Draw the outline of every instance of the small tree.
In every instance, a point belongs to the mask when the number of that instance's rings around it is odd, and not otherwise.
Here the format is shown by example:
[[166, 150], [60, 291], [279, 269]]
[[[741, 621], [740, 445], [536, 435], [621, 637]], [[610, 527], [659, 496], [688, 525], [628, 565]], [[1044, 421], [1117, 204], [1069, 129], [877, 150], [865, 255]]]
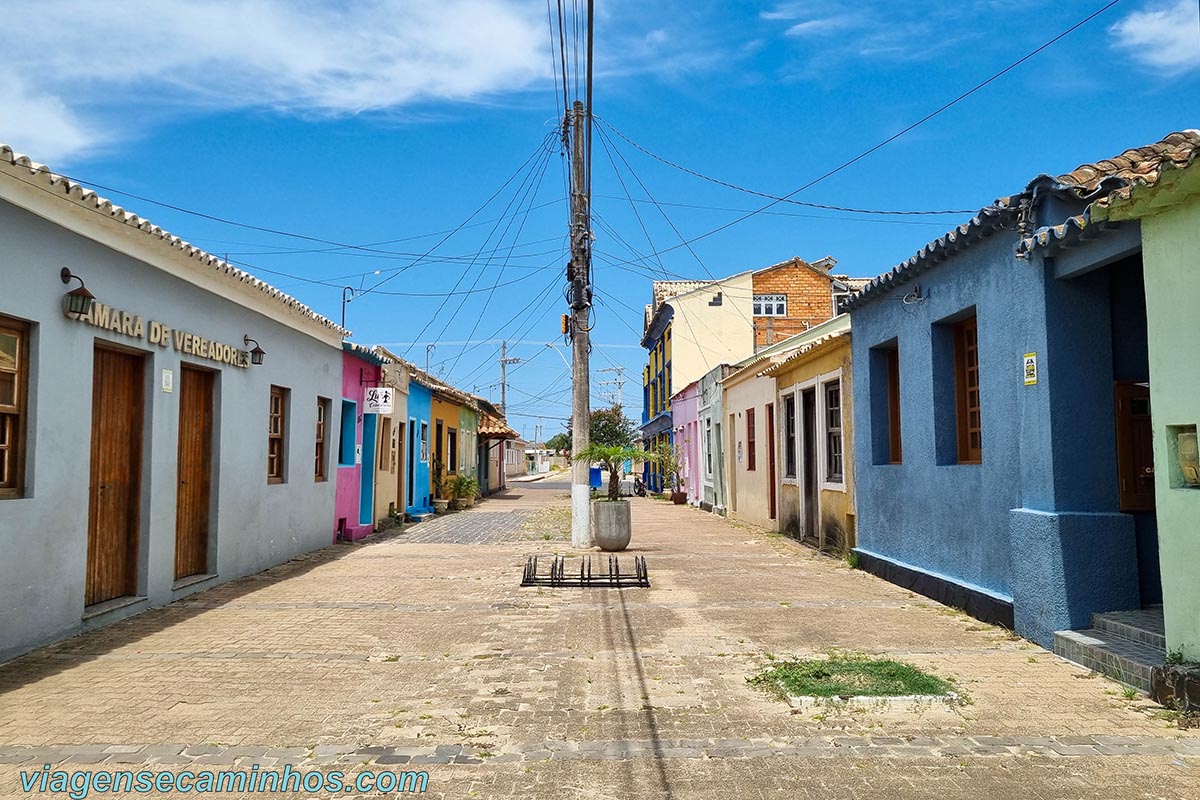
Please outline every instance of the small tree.
[[570, 436], [566, 433], [558, 433], [549, 439], [546, 443], [547, 448], [555, 452], [570, 452], [572, 445], [572, 441]]
[[599, 444], [592, 442], [588, 448], [574, 457], [574, 461], [598, 462], [609, 471], [608, 500], [615, 501], [619, 499], [621, 478], [625, 461], [646, 461], [653, 462], [658, 460], [658, 456], [654, 453], [630, 446], [620, 446]]
[[[596, 410], [591, 413], [589, 420], [589, 443], [595, 443], [610, 446], [619, 446], [632, 447], [637, 438], [638, 427], [636, 422], [625, 415], [621, 406], [613, 406], [608, 408]], [[572, 426], [568, 425], [567, 437], [572, 436]]]

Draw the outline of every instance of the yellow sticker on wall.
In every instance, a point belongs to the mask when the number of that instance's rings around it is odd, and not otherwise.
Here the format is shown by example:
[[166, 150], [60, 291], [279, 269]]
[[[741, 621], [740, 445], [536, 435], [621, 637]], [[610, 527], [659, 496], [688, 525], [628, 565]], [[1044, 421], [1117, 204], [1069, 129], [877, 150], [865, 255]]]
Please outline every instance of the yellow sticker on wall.
[[1026, 353], [1023, 358], [1024, 364], [1024, 384], [1027, 386], [1038, 384], [1038, 376], [1037, 353]]

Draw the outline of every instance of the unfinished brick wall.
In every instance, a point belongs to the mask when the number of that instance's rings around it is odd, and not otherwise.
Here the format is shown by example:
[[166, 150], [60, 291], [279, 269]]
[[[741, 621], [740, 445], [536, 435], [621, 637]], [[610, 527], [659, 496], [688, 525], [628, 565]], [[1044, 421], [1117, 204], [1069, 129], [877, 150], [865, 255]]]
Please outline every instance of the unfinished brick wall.
[[831, 280], [828, 275], [812, 268], [803, 261], [796, 259], [753, 275], [753, 294], [785, 294], [787, 298], [787, 317], [753, 317], [756, 349], [801, 332], [832, 317], [833, 313]]

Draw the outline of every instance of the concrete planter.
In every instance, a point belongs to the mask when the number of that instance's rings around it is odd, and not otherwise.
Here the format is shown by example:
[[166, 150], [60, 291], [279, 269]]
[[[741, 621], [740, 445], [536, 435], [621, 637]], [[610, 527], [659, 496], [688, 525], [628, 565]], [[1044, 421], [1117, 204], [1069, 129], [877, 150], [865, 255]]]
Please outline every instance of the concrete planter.
[[432, 501], [436, 514], [444, 514], [448, 509], [450, 501], [445, 499], [436, 499]]
[[631, 538], [631, 508], [628, 500], [609, 501], [605, 500], [592, 502], [592, 532], [596, 545], [605, 551], [612, 552], [625, 550]]

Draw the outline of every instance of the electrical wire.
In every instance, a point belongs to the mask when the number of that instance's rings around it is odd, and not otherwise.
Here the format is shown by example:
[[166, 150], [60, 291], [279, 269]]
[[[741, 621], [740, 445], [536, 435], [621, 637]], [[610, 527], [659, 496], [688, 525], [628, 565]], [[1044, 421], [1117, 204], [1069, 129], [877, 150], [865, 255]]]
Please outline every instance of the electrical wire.
[[921, 126], [989, 85], [1063, 39], [1078, 29], [1117, 5], [1122, 0], [1111, 0], [1105, 5], [1017, 60], [919, 119], [898, 132], [823, 173], [802, 186], [759, 208], [713, 229], [671, 246], [651, 255], [655, 256], [674, 251], [712, 236], [770, 209], [779, 204], [841, 172]]

